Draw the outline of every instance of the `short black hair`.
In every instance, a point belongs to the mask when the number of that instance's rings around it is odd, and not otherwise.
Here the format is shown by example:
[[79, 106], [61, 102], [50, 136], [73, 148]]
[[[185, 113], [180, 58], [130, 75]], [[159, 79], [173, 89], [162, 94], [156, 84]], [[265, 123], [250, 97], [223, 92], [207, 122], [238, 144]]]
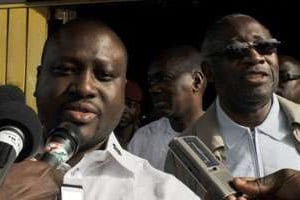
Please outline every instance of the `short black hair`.
[[[186, 45], [178, 45], [180, 46], [175, 46], [167, 48], [162, 50], [157, 58], [152, 62], [151, 67], [152, 65], [161, 66], [166, 65], [171, 61], [175, 59], [179, 60], [180, 64], [181, 65], [176, 65], [179, 67], [178, 71], [183, 72], [192, 72], [196, 70], [201, 71], [202, 56], [199, 50], [196, 48], [192, 46]], [[183, 58], [182, 59], [178, 59], [179, 58]]]
[[68, 29], [78, 25], [79, 26], [93, 26], [104, 32], [107, 32], [112, 35], [112, 36], [119, 44], [123, 50], [125, 58], [125, 62], [127, 63], [128, 56], [127, 54], [127, 50], [123, 42], [115, 32], [114, 30], [113, 30], [99, 19], [92, 19], [88, 18], [88, 19], [83, 18], [79, 18], [70, 21], [63, 25], [55, 31], [49, 35], [44, 45], [44, 46], [41, 59], [41, 64], [43, 65], [49, 48], [50, 44], [60, 38], [64, 32], [68, 31]]

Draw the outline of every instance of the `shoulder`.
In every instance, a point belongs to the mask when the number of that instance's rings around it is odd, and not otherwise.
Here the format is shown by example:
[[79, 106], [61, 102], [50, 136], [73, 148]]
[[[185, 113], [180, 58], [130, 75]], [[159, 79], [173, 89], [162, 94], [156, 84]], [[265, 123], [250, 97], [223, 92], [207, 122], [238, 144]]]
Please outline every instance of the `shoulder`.
[[170, 125], [168, 118], [163, 117], [158, 120], [152, 122], [140, 128], [136, 131], [135, 135], [148, 134], [154, 134], [158, 132], [160, 132], [165, 129], [169, 127]]
[[300, 124], [300, 104], [295, 103], [289, 100], [284, 98], [277, 95], [276, 96], [277, 98], [280, 106], [287, 117], [289, 122], [292, 123], [296, 123]]
[[280, 105], [286, 106], [290, 108], [293, 107], [297, 109], [300, 109], [300, 104], [298, 104], [285, 98], [278, 95], [275, 95], [275, 96], [278, 100]]
[[156, 169], [149, 164], [149, 162], [144, 159], [138, 157], [128, 152], [127, 151], [127, 156], [135, 162], [137, 163], [136, 166], [135, 175], [137, 184], [142, 184], [148, 190], [153, 190], [146, 192], [151, 192], [160, 199], [167, 200], [180, 200], [185, 199], [196, 200], [201, 199], [196, 195], [185, 185], [172, 175]]
[[154, 147], [157, 143], [157, 139], [164, 133], [168, 130], [169, 130], [169, 123], [168, 119], [164, 117], [160, 119], [152, 122], [142, 127], [135, 132], [133, 137], [130, 141], [127, 147], [128, 150], [133, 153], [139, 155], [146, 153], [148, 152], [146, 151], [150, 151], [153, 149], [147, 149], [151, 146]]
[[211, 128], [216, 129], [218, 126], [216, 112], [216, 108], [215, 103], [211, 105], [205, 113], [201, 116], [190, 126], [181, 133], [180, 136], [194, 135], [199, 136], [199, 133], [208, 132], [206, 131], [211, 132]]

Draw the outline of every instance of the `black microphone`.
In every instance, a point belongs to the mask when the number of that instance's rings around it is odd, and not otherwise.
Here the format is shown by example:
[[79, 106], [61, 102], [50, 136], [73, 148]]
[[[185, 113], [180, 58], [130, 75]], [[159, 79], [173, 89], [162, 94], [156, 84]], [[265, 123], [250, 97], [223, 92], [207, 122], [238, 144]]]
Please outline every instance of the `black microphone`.
[[21, 161], [34, 154], [35, 154], [41, 142], [42, 134], [42, 126], [36, 114], [30, 107], [25, 104], [25, 98], [22, 90], [15, 86], [11, 85], [0, 86], [0, 184], [2, 184], [8, 170], [13, 163]]
[[40, 160], [47, 162], [49, 164], [54, 167], [58, 167], [62, 164], [69, 160], [74, 154], [76, 154], [82, 142], [82, 137], [80, 129], [75, 125], [73, 123], [67, 122], [63, 122], [57, 127], [50, 131], [49, 136], [46, 142], [45, 153], [41, 156]]

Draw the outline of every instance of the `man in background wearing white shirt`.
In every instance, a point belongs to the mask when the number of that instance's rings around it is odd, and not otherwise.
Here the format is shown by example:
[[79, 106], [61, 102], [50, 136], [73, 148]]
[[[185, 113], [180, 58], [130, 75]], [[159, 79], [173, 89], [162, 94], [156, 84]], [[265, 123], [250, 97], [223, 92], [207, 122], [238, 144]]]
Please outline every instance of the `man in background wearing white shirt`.
[[152, 99], [154, 111], [165, 114], [165, 116], [144, 126], [137, 130], [128, 146], [128, 150], [132, 153], [148, 160], [152, 166], [163, 171], [166, 157], [168, 150], [168, 144], [170, 141], [187, 127], [197, 120], [204, 112], [202, 108], [202, 99], [206, 86], [206, 80], [201, 69], [201, 57], [200, 52], [193, 47], [189, 46], [178, 46], [163, 51], [159, 57], [150, 67], [148, 71], [149, 91]]

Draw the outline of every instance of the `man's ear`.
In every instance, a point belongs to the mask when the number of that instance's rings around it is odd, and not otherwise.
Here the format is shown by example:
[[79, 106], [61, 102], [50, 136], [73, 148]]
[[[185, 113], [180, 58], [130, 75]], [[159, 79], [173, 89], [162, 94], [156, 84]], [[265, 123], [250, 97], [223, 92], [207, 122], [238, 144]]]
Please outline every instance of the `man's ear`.
[[206, 78], [201, 70], [197, 70], [192, 73], [193, 83], [193, 87], [192, 85], [193, 89], [192, 87], [194, 93], [198, 93], [200, 91], [204, 92], [204, 91], [206, 87], [207, 82]]
[[38, 67], [37, 65], [37, 76], [36, 81], [35, 90], [33, 95], [36, 97], [37, 92], [37, 88], [39, 84], [39, 78], [41, 73], [42, 67], [40, 64]]
[[208, 82], [214, 82], [214, 72], [212, 66], [207, 61], [203, 61], [201, 65], [202, 70], [204, 74], [207, 79]]

